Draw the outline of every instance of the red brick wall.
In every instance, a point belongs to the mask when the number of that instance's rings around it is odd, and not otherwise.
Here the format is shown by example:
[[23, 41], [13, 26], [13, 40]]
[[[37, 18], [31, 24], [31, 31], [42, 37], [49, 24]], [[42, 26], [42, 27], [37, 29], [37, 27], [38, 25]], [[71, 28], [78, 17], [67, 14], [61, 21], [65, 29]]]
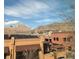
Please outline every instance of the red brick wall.
[[[52, 33], [51, 36], [52, 39], [52, 43], [63, 44], [65, 43], [64, 38], [68, 38], [74, 35], [73, 34], [72, 32], [57, 32], [59, 33], [56, 32], [54, 33]], [[56, 39], [54, 41], [54, 38], [58, 38], [58, 42]]]

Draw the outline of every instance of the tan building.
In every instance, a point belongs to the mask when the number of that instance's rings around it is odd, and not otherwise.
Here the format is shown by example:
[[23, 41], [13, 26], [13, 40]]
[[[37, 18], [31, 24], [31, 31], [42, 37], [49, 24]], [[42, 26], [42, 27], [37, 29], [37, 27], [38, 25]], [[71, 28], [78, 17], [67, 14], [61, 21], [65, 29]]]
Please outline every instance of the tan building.
[[[27, 58], [26, 56], [28, 55], [28, 52], [29, 54], [32, 54], [32, 55], [29, 55], [29, 57], [28, 58], [33, 59], [34, 55], [37, 55], [37, 57], [35, 57], [35, 59], [39, 58], [39, 54], [38, 53], [39, 53], [40, 49], [42, 48], [40, 47], [40, 38], [36, 36], [30, 36], [30, 37], [32, 37], [32, 38], [29, 38], [29, 36], [25, 36], [28, 37], [28, 38], [24, 38], [24, 37], [22, 37], [22, 35], [13, 35], [14, 37], [11, 37], [10, 38], [5, 35], [6, 37], [5, 37], [6, 39], [4, 40], [4, 57], [5, 59], [24, 59], [24, 58]], [[21, 36], [20, 38], [17, 37]], [[26, 55], [26, 56], [23, 55]], [[16, 37], [14, 38], [14, 37]], [[37, 53], [36, 52], [37, 52]], [[33, 56], [32, 55], [33, 55]]]
[[[62, 58], [66, 59], [67, 55], [66, 57], [67, 52], [66, 49], [61, 49], [54, 51], [55, 50], [51, 51], [52, 49], [49, 48], [51, 47], [47, 46], [51, 43], [49, 42], [52, 41], [52, 43], [56, 43], [59, 44], [63, 42], [58, 41], [60, 42], [54, 41], [53, 42], [54, 38], [53, 40], [54, 37], [59, 37], [57, 38], [68, 36], [68, 38], [70, 34], [63, 32], [65, 33], [54, 33], [50, 36], [52, 36], [52, 40], [48, 40], [48, 44], [47, 42], [46, 45], [43, 43], [47, 41], [45, 41], [45, 36], [30, 35], [25, 35], [21, 34], [23, 35], [20, 34], [8, 35], [7, 34], [3, 37], [5, 38], [4, 43], [4, 55], [5, 59], [64, 59]], [[65, 44], [64, 46], [60, 45], [59, 46], [57, 45], [58, 46], [54, 45], [53, 48], [56, 47], [56, 48], [59, 47], [57, 48], [65, 47]], [[47, 53], [43, 53], [46, 51], [47, 51]], [[61, 40], [63, 39], [58, 39]], [[46, 47], [48, 48], [45, 48]]]

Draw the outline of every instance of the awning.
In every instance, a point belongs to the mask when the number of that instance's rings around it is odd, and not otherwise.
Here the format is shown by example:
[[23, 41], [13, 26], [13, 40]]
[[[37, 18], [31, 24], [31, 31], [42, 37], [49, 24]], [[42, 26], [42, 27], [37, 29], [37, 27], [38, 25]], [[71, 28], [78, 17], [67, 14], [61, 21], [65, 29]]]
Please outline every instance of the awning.
[[4, 47], [4, 52], [5, 54], [9, 54], [10, 53], [9, 48], [10, 47]]
[[40, 49], [40, 44], [35, 44], [37, 45], [28, 45], [16, 46], [16, 50], [17, 52], [20, 51], [31, 50], [36, 49]]

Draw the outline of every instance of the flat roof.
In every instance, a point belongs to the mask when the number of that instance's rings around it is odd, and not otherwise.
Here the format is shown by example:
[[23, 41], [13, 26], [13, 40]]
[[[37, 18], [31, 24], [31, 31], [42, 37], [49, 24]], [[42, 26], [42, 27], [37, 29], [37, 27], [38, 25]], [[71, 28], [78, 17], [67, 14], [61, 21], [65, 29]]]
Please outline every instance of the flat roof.
[[14, 37], [16, 39], [22, 39], [29, 38], [27, 39], [32, 38], [39, 38], [39, 35], [31, 35], [19, 34], [15, 34], [7, 35], [9, 34], [4, 34], [4, 39], [11, 39], [11, 37]]

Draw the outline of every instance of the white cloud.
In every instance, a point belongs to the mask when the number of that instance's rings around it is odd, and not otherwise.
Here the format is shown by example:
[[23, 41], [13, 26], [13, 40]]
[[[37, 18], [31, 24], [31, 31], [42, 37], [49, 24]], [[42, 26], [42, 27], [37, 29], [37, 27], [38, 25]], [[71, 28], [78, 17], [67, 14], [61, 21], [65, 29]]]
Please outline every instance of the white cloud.
[[51, 22], [51, 19], [42, 19], [44, 20], [40, 20], [34, 21], [37, 23], [46, 23]]
[[15, 20], [13, 21], [9, 21], [3, 23], [6, 25], [16, 24], [20, 22]]
[[7, 7], [5, 9], [5, 15], [7, 15], [17, 17], [21, 17], [25, 18], [30, 17], [33, 15], [38, 13], [44, 11], [44, 12], [49, 10], [50, 9], [48, 5], [45, 3], [38, 1], [34, 1], [30, 0], [32, 1], [23, 1], [22, 3], [22, 1], [16, 5], [15, 6]]

